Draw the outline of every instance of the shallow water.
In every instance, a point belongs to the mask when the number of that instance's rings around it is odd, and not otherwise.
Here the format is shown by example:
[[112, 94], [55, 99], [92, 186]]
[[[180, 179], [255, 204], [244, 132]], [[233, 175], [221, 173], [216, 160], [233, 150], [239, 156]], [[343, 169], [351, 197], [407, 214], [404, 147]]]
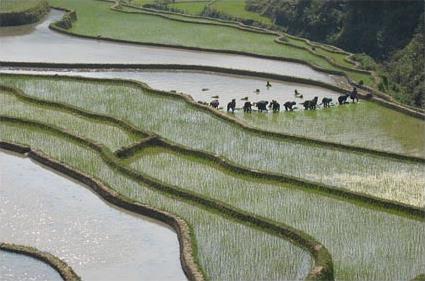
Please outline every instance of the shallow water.
[[[367, 101], [361, 100], [359, 104], [351, 104], [343, 106], [337, 106], [326, 109], [321, 108], [315, 111], [304, 111], [298, 103], [298, 112], [262, 113], [245, 114], [240, 110], [234, 114], [229, 115], [236, 117], [250, 125], [261, 129], [352, 145], [422, 157], [425, 155], [425, 123], [421, 120]], [[337, 100], [338, 93], [315, 86], [277, 81], [271, 81], [272, 87], [267, 90], [264, 79], [214, 73], [210, 72], [170, 71], [93, 71], [84, 70], [74, 71], [65, 70], [61, 71], [19, 70], [0, 68], [0, 73], [31, 74], [55, 74], [101, 78], [116, 78], [137, 80], [146, 83], [152, 88], [160, 90], [182, 92], [192, 96], [195, 101], [211, 102], [214, 96], [219, 96], [220, 107], [225, 107], [230, 100], [235, 98], [239, 108], [243, 106], [242, 98], [248, 97], [251, 102], [276, 99], [284, 109], [282, 104], [287, 101], [294, 101], [299, 103], [318, 95], [320, 101], [325, 96], [333, 99], [334, 104]], [[295, 88], [304, 95], [303, 99], [295, 98], [294, 93]], [[255, 93], [255, 89], [260, 89], [260, 94]]]
[[[245, 101], [240, 99], [247, 97], [252, 102], [263, 100], [269, 101], [275, 99], [281, 103], [288, 101], [294, 101], [300, 103], [307, 99], [311, 99], [316, 95], [320, 99], [324, 97], [330, 97], [336, 100], [339, 93], [319, 87], [302, 84], [270, 80], [272, 87], [266, 88], [266, 80], [260, 78], [256, 78], [233, 75], [225, 75], [217, 73], [208, 72], [180, 71], [147, 71], [143, 70], [137, 71], [89, 71], [85, 70], [73, 71], [66, 70], [62, 71], [16, 70], [0, 68], [0, 73], [33, 74], [45, 74], [52, 75], [57, 74], [73, 76], [80, 76], [98, 78], [116, 78], [134, 80], [146, 83], [152, 88], [165, 91], [175, 91], [184, 93], [190, 95], [196, 101], [210, 102], [215, 99], [219, 100], [221, 106], [226, 106], [232, 99], [236, 99], [237, 107], [242, 107]], [[297, 98], [293, 95], [296, 88], [303, 96], [303, 98]], [[261, 91], [259, 93], [255, 92], [257, 88]]]
[[52, 254], [64, 260], [85, 280], [186, 280], [179, 261], [179, 247], [176, 234], [166, 226], [155, 223], [148, 218], [127, 213], [117, 209], [107, 204], [83, 186], [36, 164], [29, 159], [0, 151], [0, 174], [1, 178], [0, 193], [0, 227], [1, 239], [7, 242], [32, 246]]
[[41, 62], [84, 63], [105, 63], [107, 57], [107, 63], [150, 64], [171, 64], [204, 65], [271, 73], [313, 79], [329, 83], [336, 84], [334, 76], [323, 73], [301, 64], [255, 58], [247, 56], [219, 54], [209, 52], [191, 51], [179, 49], [141, 46], [79, 38], [58, 33], [49, 29], [48, 25], [62, 17], [63, 11], [52, 10], [46, 20], [33, 28], [31, 33], [29, 27], [17, 28], [0, 28], [0, 61]]
[[0, 250], [0, 280], [5, 281], [61, 281], [63, 280], [57, 271], [56, 271], [51, 267], [47, 264], [40, 261], [34, 258], [21, 254], [12, 253]]

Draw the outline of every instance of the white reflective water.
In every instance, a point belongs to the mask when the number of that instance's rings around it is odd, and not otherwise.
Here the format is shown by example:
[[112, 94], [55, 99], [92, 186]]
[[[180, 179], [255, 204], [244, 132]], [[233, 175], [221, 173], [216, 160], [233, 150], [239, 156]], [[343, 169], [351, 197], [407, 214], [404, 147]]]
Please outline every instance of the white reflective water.
[[63, 280], [57, 271], [56, 271], [51, 267], [47, 264], [36, 259], [25, 255], [12, 253], [0, 250], [0, 280], [5, 281], [59, 281]]
[[84, 39], [60, 34], [49, 29], [48, 25], [62, 17], [63, 12], [56, 10], [52, 10], [46, 20], [39, 24], [25, 27], [0, 28], [0, 61], [37, 62], [87, 63], [105, 63], [112, 64], [116, 63], [129, 64], [170, 64], [203, 65], [279, 74], [311, 79], [336, 84], [335, 77], [313, 69], [308, 66], [296, 63], [256, 58], [247, 56], [185, 50], [173, 48], [164, 48], [109, 42], [91, 39]]
[[108, 205], [85, 187], [36, 164], [29, 159], [0, 151], [0, 236], [2, 241], [31, 246], [49, 252], [65, 261], [85, 280], [186, 280], [179, 261], [179, 246], [176, 234], [166, 226], [152, 222], [149, 218], [133, 215]]

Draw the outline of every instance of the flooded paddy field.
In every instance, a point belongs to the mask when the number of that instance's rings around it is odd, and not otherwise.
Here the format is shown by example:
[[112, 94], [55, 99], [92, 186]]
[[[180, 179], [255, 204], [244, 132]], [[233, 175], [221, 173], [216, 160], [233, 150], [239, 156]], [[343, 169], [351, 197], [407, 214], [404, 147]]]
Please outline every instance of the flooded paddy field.
[[[49, 3], [76, 8], [79, 17], [68, 31], [93, 36], [90, 40], [49, 30], [49, 25], [63, 17], [65, 12], [53, 9], [41, 23], [17, 27], [0, 28], [0, 73], [0, 141], [28, 146], [37, 155], [43, 155], [99, 182], [119, 200], [127, 200], [128, 204], [141, 204], [168, 213], [185, 230], [179, 232], [181, 244], [172, 228], [150, 218], [132, 214], [107, 203], [87, 187], [24, 156], [0, 150], [0, 241], [30, 246], [50, 253], [66, 262], [85, 280], [125, 280], [180, 281], [197, 279], [183, 273], [182, 263], [192, 271], [211, 281], [308, 280], [312, 272], [331, 269], [333, 275], [326, 280], [411, 280], [425, 272], [425, 223], [423, 215], [425, 204], [425, 172], [423, 160], [411, 157], [425, 158], [425, 122], [367, 100], [338, 106], [337, 101], [342, 93], [317, 86], [269, 79], [263, 77], [290, 76], [347, 88], [347, 79], [320, 71], [303, 64], [239, 55], [154, 46], [148, 42], [217, 49], [220, 47], [299, 59], [330, 69], [342, 69], [312, 53], [323, 54], [341, 66], [353, 66], [345, 54], [312, 48], [313, 52], [276, 44], [274, 35], [266, 36], [276, 49], [267, 50], [267, 42], [249, 40], [259, 35], [201, 24], [199, 29], [188, 22], [171, 22], [161, 16], [128, 14], [110, 10], [110, 3], [79, 0], [53, 0]], [[0, 251], [0, 280], [41, 281], [62, 279], [52, 267], [24, 255]], [[281, 112], [242, 112], [243, 103], [276, 100], [281, 104]], [[349, 76], [368, 85], [373, 79], [372, 75], [346, 70]], [[304, 110], [302, 102], [318, 97], [319, 103], [317, 110]], [[144, 44], [116, 43], [101, 39], [107, 36], [148, 43]], [[190, 65], [214, 67], [213, 72], [180, 69]], [[213, 100], [220, 101], [218, 111], [208, 110], [198, 104], [208, 105]], [[283, 103], [294, 100], [296, 107], [294, 111], [285, 111]], [[236, 99], [236, 112], [226, 112], [226, 104]], [[310, 48], [306, 42], [291, 37], [287, 43], [298, 41], [297, 46]], [[331, 107], [325, 109], [320, 103], [324, 97], [332, 99]], [[212, 39], [216, 30], [224, 30], [216, 38], [229, 38], [221, 41]], [[40, 63], [38, 68], [21, 67], [24, 63]], [[193, 36], [195, 30], [204, 30], [203, 36]], [[58, 64], [52, 68], [42, 67], [42, 63]], [[244, 73], [248, 76], [228, 74], [224, 72]]]
[[63, 280], [59, 273], [49, 265], [34, 258], [21, 254], [12, 253], [0, 250], [0, 280], [5, 281], [61, 281]]
[[[225, 107], [234, 97], [238, 110], [233, 114], [229, 112], [230, 117], [235, 117], [251, 126], [262, 130], [295, 135], [327, 141], [421, 157], [425, 156], [425, 125], [424, 121], [384, 107], [372, 102], [362, 100], [358, 103], [341, 106], [335, 105], [330, 108], [320, 108], [314, 111], [305, 111], [299, 103], [318, 95], [319, 101], [324, 97], [333, 98], [333, 104], [337, 104], [337, 98], [340, 93], [319, 87], [296, 83], [277, 81], [271, 81], [272, 87], [266, 88], [266, 80], [259, 78], [218, 74], [209, 72], [177, 71], [155, 71], [143, 70], [135, 71], [101, 70], [97, 71], [79, 70], [72, 71], [68, 70], [58, 71], [36, 69], [30, 70], [19, 70], [0, 68], [0, 73], [29, 74], [36, 74], [76, 76], [99, 78], [114, 78], [136, 80], [147, 84], [152, 88], [164, 91], [175, 91], [189, 95], [196, 101], [209, 102], [218, 98], [221, 107]], [[281, 105], [281, 113], [264, 112], [243, 113], [242, 107], [246, 97], [252, 102], [276, 99]], [[298, 103], [294, 112], [284, 112], [283, 102], [294, 101]], [[303, 98], [298, 98], [293, 94], [296, 89], [303, 94]], [[261, 90], [258, 94], [255, 89]]]
[[[121, 120], [125, 120], [142, 130], [155, 133], [171, 141], [192, 149], [199, 149], [215, 155], [219, 155], [238, 165], [267, 172], [291, 176], [332, 186], [404, 203], [420, 207], [424, 205], [424, 172], [422, 164], [347, 150], [334, 149], [328, 146], [311, 145], [307, 143], [276, 138], [248, 131], [237, 125], [191, 105], [182, 99], [173, 97], [130, 84], [118, 84], [108, 81], [82, 80], [71, 77], [58, 78], [54, 77], [2, 75], [0, 79], [2, 84], [16, 87], [29, 96], [47, 101], [54, 101], [69, 106], [73, 106], [97, 114], [108, 115]], [[326, 173], [322, 172], [324, 168], [328, 169]]]
[[187, 280], [180, 265], [178, 240], [176, 234], [166, 226], [155, 223], [147, 218], [130, 214], [117, 209], [105, 203], [85, 187], [36, 164], [31, 160], [1, 151], [0, 156], [0, 176], [1, 180], [0, 193], [0, 231], [2, 241], [31, 246], [49, 252], [65, 261], [85, 280], [139, 280], [143, 278], [149, 280]]
[[130, 44], [116, 43], [90, 39], [85, 39], [64, 35], [48, 29], [49, 24], [62, 18], [64, 12], [53, 9], [46, 20], [38, 25], [34, 26], [14, 28], [5, 28], [0, 30], [0, 37], [2, 42], [0, 46], [0, 61], [35, 62], [78, 63], [139, 64], [169, 64], [202, 65], [262, 72], [312, 79], [332, 84], [336, 83], [335, 77], [313, 69], [308, 66], [296, 63], [256, 58], [247, 56], [183, 50], [179, 49], [152, 47]]

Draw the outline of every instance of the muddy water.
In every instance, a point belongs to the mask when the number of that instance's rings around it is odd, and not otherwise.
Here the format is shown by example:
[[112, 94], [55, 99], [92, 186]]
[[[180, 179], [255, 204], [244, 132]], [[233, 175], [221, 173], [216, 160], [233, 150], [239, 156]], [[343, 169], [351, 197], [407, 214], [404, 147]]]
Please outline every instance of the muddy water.
[[4, 251], [0, 250], [0, 280], [5, 281], [59, 281], [63, 280], [57, 271], [48, 265], [36, 259], [21, 254], [17, 254]]
[[49, 30], [48, 25], [62, 17], [63, 12], [53, 9], [45, 21], [36, 26], [17, 28], [0, 28], [0, 61], [39, 62], [89, 63], [105, 63], [105, 58], [110, 63], [147, 64], [179, 64], [204, 65], [271, 73], [307, 78], [335, 84], [334, 76], [320, 72], [301, 64], [254, 58], [246, 56], [236, 55], [217, 54], [209, 52], [190, 51], [168, 48], [151, 47], [101, 41], [90, 39], [83, 39], [65, 35]]
[[145, 217], [135, 216], [114, 208], [103, 201], [83, 186], [38, 165], [28, 159], [0, 151], [0, 226], [1, 240], [13, 243], [33, 246], [41, 250], [49, 252], [67, 262], [85, 280], [186, 280], [179, 261], [179, 248], [176, 234], [166, 226], [157, 224]]

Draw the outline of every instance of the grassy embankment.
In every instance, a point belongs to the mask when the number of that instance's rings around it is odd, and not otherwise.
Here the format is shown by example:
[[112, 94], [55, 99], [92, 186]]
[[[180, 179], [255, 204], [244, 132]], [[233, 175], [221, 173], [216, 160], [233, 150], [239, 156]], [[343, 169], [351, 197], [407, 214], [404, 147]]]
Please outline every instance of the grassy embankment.
[[[325, 69], [343, 71], [343, 69], [333, 65], [323, 58], [306, 50], [284, 44], [275, 43], [276, 35], [254, 33], [241, 30], [235, 27], [188, 23], [173, 21], [153, 15], [119, 13], [110, 9], [111, 3], [106, 2], [75, 0], [77, 1], [63, 0], [50, 0], [53, 5], [77, 10], [78, 19], [69, 31], [74, 33], [96, 37], [100, 35], [104, 37], [143, 43], [154, 43], [212, 49], [217, 50], [229, 50], [269, 56], [302, 60]], [[374, 84], [373, 76], [359, 72], [346, 70], [347, 75], [356, 81], [362, 81], [369, 86]], [[329, 55], [335, 54], [329, 51]], [[99, 16], [93, 17], [94, 14]]]
[[41, 19], [46, 15], [49, 10], [49, 8], [47, 0], [0, 0], [0, 26], [13, 26], [27, 24], [35, 23]]
[[[322, 239], [335, 257], [336, 278], [355, 280], [374, 279], [386, 279], [392, 276], [413, 276], [421, 272], [424, 268], [413, 266], [416, 260], [419, 266], [424, 262], [416, 259], [423, 256], [422, 237], [418, 234], [423, 232], [424, 224], [410, 218], [375, 210], [364, 206], [342, 201], [327, 195], [298, 188], [294, 186], [242, 176], [226, 170], [212, 162], [161, 148], [152, 147], [143, 150], [131, 159], [126, 161], [132, 168], [168, 184], [175, 185], [180, 189], [195, 193], [202, 197], [214, 199], [256, 215], [283, 223], [287, 222]], [[305, 272], [306, 255], [289, 244], [281, 243], [274, 236], [261, 234], [257, 239], [254, 230], [235, 223], [202, 209], [196, 209], [184, 202], [163, 199], [168, 197], [155, 192], [107, 167], [94, 151], [70, 140], [37, 128], [3, 122], [2, 139], [30, 145], [43, 151], [54, 158], [105, 181], [118, 191], [140, 201], [180, 215], [190, 222], [194, 230], [198, 245], [199, 261], [212, 280], [231, 280], [241, 278], [249, 279], [264, 278], [270, 279], [293, 278]], [[38, 120], [63, 127], [84, 137], [92, 137], [93, 132], [87, 132], [85, 126], [78, 127], [70, 126], [71, 121], [78, 123], [77, 117], [67, 116], [61, 111], [52, 106], [14, 100], [13, 104], [7, 103], [7, 108], [3, 109], [1, 114], [5, 113], [23, 118], [38, 116]], [[245, 269], [241, 270], [240, 264], [254, 262], [253, 268], [258, 268], [260, 261], [251, 257], [262, 259], [273, 259], [271, 263], [262, 264], [263, 268], [268, 268], [279, 261], [278, 269], [268, 272], [254, 272]], [[243, 250], [238, 248], [239, 235], [249, 235], [249, 247]], [[100, 86], [104, 83], [87, 84], [78, 82], [76, 86], [87, 92], [93, 93], [93, 86]], [[104, 124], [103, 129], [111, 132], [101, 134], [111, 135], [116, 129]], [[116, 91], [107, 82], [108, 94], [116, 95]], [[48, 119], [56, 112], [61, 118], [55, 122]], [[38, 83], [25, 88], [43, 90]], [[371, 245], [380, 249], [368, 255]], [[223, 258], [222, 253], [234, 258], [230, 262]], [[24, 113], [14, 113], [15, 109], [25, 107]], [[93, 125], [99, 125], [98, 121], [92, 119]], [[98, 140], [107, 145], [109, 140]], [[287, 253], [274, 253], [278, 249]], [[350, 256], [343, 255], [348, 251], [352, 252]], [[222, 271], [217, 273], [216, 269], [221, 267]], [[7, 98], [11, 94], [3, 93]], [[252, 250], [252, 255], [245, 255]], [[411, 271], [412, 266], [418, 270]], [[404, 262], [400, 263], [400, 255]], [[58, 86], [63, 89], [64, 84]], [[243, 253], [242, 258], [238, 253]]]

